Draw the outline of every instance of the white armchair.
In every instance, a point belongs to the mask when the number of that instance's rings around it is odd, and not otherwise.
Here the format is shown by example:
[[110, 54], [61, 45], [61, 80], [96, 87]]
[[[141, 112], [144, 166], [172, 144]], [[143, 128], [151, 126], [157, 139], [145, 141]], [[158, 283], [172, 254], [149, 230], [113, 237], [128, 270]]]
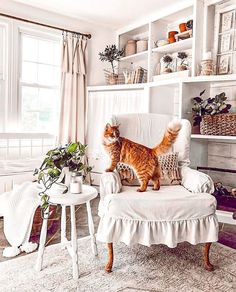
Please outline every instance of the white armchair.
[[[164, 244], [172, 248], [176, 246], [179, 242], [187, 241], [192, 244], [205, 243], [204, 248], [204, 258], [205, 268], [210, 271], [214, 269], [209, 260], [209, 252], [211, 243], [218, 241], [218, 222], [215, 214], [216, 208], [216, 199], [210, 194], [213, 190], [213, 183], [210, 177], [189, 167], [190, 162], [189, 158], [191, 126], [188, 120], [181, 120], [182, 128], [175, 143], [172, 150], [178, 153], [178, 163], [180, 170], [182, 180], [181, 185], [161, 186], [160, 191], [154, 191], [148, 188], [146, 192], [140, 193], [136, 192], [136, 187], [128, 186], [122, 186], [118, 172], [108, 173], [104, 173], [101, 178], [100, 187], [100, 192], [101, 198], [99, 206], [99, 215], [101, 218], [98, 229], [97, 239], [102, 242], [107, 243], [109, 252], [108, 261], [105, 268], [107, 272], [111, 272], [113, 263], [113, 242], [123, 242], [128, 245], [137, 244], [142, 244], [148, 246], [155, 244]], [[166, 115], [152, 114], [126, 114], [112, 117], [112, 124], [121, 124], [120, 129], [121, 135], [146, 146], [153, 147], [160, 142], [166, 128], [172, 117]]]

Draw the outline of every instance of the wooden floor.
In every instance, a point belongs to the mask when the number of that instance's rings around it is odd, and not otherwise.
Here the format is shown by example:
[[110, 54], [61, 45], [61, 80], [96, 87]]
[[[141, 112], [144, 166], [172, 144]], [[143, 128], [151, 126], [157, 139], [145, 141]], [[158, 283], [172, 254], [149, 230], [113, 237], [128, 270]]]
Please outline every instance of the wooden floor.
[[[219, 242], [223, 244], [232, 248], [236, 249], [236, 225], [220, 224]], [[81, 205], [76, 208], [76, 224], [78, 232], [78, 237], [80, 238], [89, 235], [87, 217], [86, 205]], [[10, 260], [7, 258], [2, 258], [2, 252], [5, 247], [9, 246], [5, 238], [3, 231], [3, 218], [0, 218], [0, 261]], [[95, 227], [96, 232], [99, 221], [99, 218], [97, 213], [98, 209], [99, 198], [95, 198], [91, 203], [92, 210], [94, 223]], [[60, 223], [59, 221], [56, 227], [57, 231], [47, 240], [47, 245], [55, 244], [60, 242]], [[68, 232], [67, 233], [68, 239], [70, 239], [70, 216], [68, 211], [67, 216], [67, 227]], [[20, 256], [24, 256], [23, 252]]]

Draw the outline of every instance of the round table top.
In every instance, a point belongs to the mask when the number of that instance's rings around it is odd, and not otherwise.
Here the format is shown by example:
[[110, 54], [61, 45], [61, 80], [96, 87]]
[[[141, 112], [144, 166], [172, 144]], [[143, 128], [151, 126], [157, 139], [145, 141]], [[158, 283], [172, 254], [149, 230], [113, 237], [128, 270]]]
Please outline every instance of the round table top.
[[49, 202], [51, 204], [58, 204], [68, 206], [73, 205], [77, 205], [85, 203], [97, 197], [98, 193], [96, 189], [96, 188], [93, 187], [88, 185], [83, 185], [82, 188], [82, 193], [78, 194], [76, 194], [68, 192], [64, 194], [60, 194], [50, 195]]

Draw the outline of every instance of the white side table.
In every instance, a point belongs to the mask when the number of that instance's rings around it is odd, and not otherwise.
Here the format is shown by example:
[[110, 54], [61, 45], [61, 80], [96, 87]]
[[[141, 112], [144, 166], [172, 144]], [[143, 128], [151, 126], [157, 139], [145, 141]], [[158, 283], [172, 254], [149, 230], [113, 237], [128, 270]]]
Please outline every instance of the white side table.
[[[77, 205], [86, 203], [87, 209], [88, 218], [89, 234], [90, 232], [92, 250], [94, 255], [97, 255], [97, 248], [93, 222], [90, 204], [90, 201], [96, 197], [97, 197], [97, 191], [94, 187], [83, 185], [81, 194], [73, 194], [69, 193], [57, 195], [50, 196], [49, 204], [56, 205], [60, 204], [62, 208], [61, 221], [61, 243], [62, 247], [66, 247], [72, 259], [73, 269], [73, 278], [76, 280], [79, 276], [78, 258], [77, 247], [77, 239], [75, 219], [75, 206]], [[43, 256], [45, 247], [47, 232], [47, 217], [43, 221], [40, 237], [40, 241], [37, 259], [36, 265], [35, 267], [38, 272], [42, 269], [43, 260]], [[71, 243], [67, 240], [66, 235], [66, 207], [68, 206], [70, 207], [71, 215]]]

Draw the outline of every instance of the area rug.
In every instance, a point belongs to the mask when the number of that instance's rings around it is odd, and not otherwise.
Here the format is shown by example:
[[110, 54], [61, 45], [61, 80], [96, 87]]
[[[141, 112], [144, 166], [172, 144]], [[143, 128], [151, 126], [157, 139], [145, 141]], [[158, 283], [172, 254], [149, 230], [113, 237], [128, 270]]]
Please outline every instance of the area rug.
[[171, 249], [162, 245], [153, 246], [149, 248], [139, 245], [130, 248], [123, 244], [114, 244], [114, 249], [115, 259], [113, 272], [109, 274], [104, 273], [104, 265], [107, 256], [105, 244], [98, 243], [99, 257], [94, 257], [91, 252], [89, 238], [87, 237], [82, 239], [78, 240], [79, 254], [80, 278], [75, 282], [72, 278], [72, 271], [70, 258], [66, 250], [62, 250], [59, 244], [47, 247], [44, 256], [44, 269], [40, 272], [35, 272], [34, 267], [37, 254], [35, 253], [1, 263], [0, 266], [0, 292], [10, 291], [25, 292], [38, 291], [47, 292], [45, 291], [113, 292], [159, 292], [163, 291], [168, 292], [184, 291], [189, 292], [197, 292], [204, 291], [208, 292], [219, 291], [226, 292], [236, 291], [236, 251], [216, 243], [212, 245], [211, 254], [212, 263], [215, 265], [215, 272], [208, 272], [204, 270], [202, 259], [202, 245], [192, 246], [187, 243], [179, 244], [177, 248]]

